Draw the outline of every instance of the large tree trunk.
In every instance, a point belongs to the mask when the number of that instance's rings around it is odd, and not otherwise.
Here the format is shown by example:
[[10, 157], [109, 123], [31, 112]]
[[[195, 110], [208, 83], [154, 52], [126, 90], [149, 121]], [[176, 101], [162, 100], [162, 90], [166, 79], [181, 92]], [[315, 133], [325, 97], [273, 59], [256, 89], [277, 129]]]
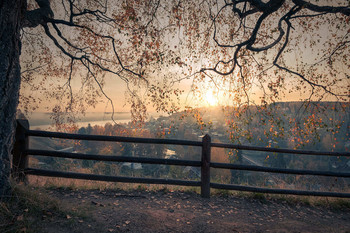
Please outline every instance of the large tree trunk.
[[11, 152], [14, 138], [16, 110], [19, 98], [20, 80], [20, 66], [19, 59], [21, 47], [20, 38], [21, 21], [25, 4], [25, 0], [1, 0], [0, 3], [0, 199], [10, 196], [11, 188], [9, 180], [11, 168]]

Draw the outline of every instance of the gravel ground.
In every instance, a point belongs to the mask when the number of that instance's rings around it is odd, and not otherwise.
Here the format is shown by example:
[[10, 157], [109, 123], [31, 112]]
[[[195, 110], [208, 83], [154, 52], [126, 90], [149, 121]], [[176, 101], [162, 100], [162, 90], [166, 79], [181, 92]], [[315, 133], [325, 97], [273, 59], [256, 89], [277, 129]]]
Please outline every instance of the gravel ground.
[[197, 193], [174, 191], [176, 192], [164, 191], [134, 191], [108, 190], [104, 191], [94, 190], [78, 190], [51, 189], [45, 190], [46, 194], [58, 199], [61, 205], [71, 210], [72, 215], [60, 216], [50, 213], [44, 213], [38, 231], [54, 233], [62, 232], [82, 232], [86, 233], [95, 232], [350, 232], [350, 209], [331, 209], [327, 207], [316, 207], [297, 202], [290, 203], [281, 200], [257, 199], [249, 197], [225, 196], [214, 196], [209, 199], [201, 198]]

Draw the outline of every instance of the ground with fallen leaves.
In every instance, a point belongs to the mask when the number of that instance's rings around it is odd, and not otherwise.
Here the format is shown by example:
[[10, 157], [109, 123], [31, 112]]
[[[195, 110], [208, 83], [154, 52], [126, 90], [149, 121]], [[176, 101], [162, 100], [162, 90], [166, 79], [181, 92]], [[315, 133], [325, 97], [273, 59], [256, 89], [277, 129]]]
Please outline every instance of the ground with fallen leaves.
[[82, 232], [86, 233], [93, 232], [350, 232], [350, 209], [345, 207], [336, 209], [325, 206], [318, 207], [306, 205], [302, 203], [268, 199], [264, 198], [256, 199], [250, 197], [228, 196], [213, 196], [209, 199], [202, 198], [196, 193], [179, 191], [171, 192], [167, 190], [161, 191], [139, 191], [107, 190], [103, 191], [95, 190], [71, 190], [57, 188], [41, 191], [58, 200], [61, 205], [70, 210], [69, 214], [56, 214], [44, 209], [41, 223], [36, 228], [38, 232], [62, 233], [71, 232]]

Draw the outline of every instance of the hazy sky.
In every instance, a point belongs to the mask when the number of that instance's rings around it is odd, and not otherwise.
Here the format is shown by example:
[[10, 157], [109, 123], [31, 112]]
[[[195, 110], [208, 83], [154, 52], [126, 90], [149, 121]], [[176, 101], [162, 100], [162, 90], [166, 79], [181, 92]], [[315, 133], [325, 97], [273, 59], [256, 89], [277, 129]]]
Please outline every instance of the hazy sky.
[[[191, 92], [193, 83], [192, 81], [192, 77], [188, 78], [175, 85], [184, 91], [180, 99], [181, 99], [180, 106], [186, 106], [197, 107], [219, 105], [228, 105], [232, 104], [232, 97], [227, 96], [228, 90], [225, 84], [220, 84], [220, 78], [217, 83], [222, 87], [217, 88], [205, 78], [204, 82], [200, 85], [202, 96], [199, 96], [198, 92]], [[105, 79], [104, 91], [108, 97], [112, 99], [116, 113], [117, 112], [129, 111], [130, 107], [125, 98], [126, 86], [125, 82], [118, 78], [106, 74]], [[309, 48], [304, 48], [301, 45], [298, 51], [298, 49], [290, 51], [289, 55], [285, 55], [286, 61], [288, 64], [297, 65], [306, 61], [312, 61], [317, 54]], [[32, 95], [36, 98], [42, 98], [42, 103], [36, 111], [46, 111], [45, 106], [50, 106], [53, 101], [49, 98], [41, 96], [41, 94], [35, 90], [31, 90], [28, 87], [22, 88], [21, 93], [24, 95]], [[307, 97], [307, 92], [305, 95], [301, 92], [290, 92], [286, 91], [285, 95], [281, 95], [280, 101], [297, 101]], [[320, 40], [318, 45], [321, 49], [325, 40], [329, 39], [331, 30], [327, 30], [331, 25], [324, 24], [320, 26], [318, 33]], [[95, 108], [88, 108], [87, 111], [109, 112], [112, 111], [111, 106], [105, 98], [102, 98]], [[180, 73], [179, 67], [176, 68], [171, 66], [158, 71], [164, 76], [168, 75], [182, 77], [185, 76]], [[263, 93], [260, 89], [253, 87], [248, 93], [252, 101], [259, 103], [259, 97], [261, 97]], [[174, 46], [178, 44], [184, 33], [181, 29], [178, 33], [178, 39], [169, 40], [170, 46]], [[200, 69], [206, 63], [199, 59], [196, 64], [191, 64], [194, 68], [194, 72]], [[296, 77], [290, 77], [286, 83], [287, 89], [293, 85], [297, 79]], [[75, 80], [71, 82], [73, 90], [78, 90], [80, 87], [80, 80]], [[55, 79], [42, 85], [48, 86], [55, 85]], [[154, 108], [152, 106], [148, 105], [148, 110], [153, 112]], [[144, 90], [140, 90], [140, 96], [144, 98]], [[349, 81], [345, 79], [344, 84], [347, 86]], [[307, 58], [302, 59], [301, 52]], [[299, 35], [305, 32], [299, 31]], [[33, 56], [27, 54], [28, 57]], [[184, 61], [186, 57], [182, 57]], [[349, 72], [347, 70], [343, 72]]]

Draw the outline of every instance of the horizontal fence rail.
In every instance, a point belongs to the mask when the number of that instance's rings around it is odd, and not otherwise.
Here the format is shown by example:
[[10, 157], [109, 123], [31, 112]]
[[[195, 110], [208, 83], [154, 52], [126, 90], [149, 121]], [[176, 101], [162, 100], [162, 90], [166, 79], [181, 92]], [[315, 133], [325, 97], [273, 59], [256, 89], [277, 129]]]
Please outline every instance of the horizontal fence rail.
[[198, 161], [184, 160], [172, 159], [162, 159], [142, 157], [117, 156], [101, 155], [96, 155], [77, 153], [62, 152], [58, 151], [38, 150], [26, 150], [24, 153], [28, 155], [36, 155], [54, 157], [65, 158], [78, 159], [91, 160], [102, 161], [125, 162], [143, 163], [152, 164], [174, 165], [185, 166], [189, 166], [200, 167], [202, 162]]
[[138, 143], [153, 144], [169, 144], [176, 145], [197, 146], [202, 146], [202, 142], [186, 140], [168, 139], [143, 138], [131, 137], [111, 136], [95, 135], [72, 134], [67, 133], [53, 132], [33, 130], [28, 130], [26, 133], [27, 136], [48, 137], [53, 138], [69, 139], [76, 140], [86, 140], [97, 141], [120, 142]]
[[173, 179], [163, 179], [143, 178], [127, 177], [113, 176], [90, 174], [70, 172], [55, 171], [40, 169], [28, 168], [23, 172], [30, 175], [35, 175], [53, 177], [71, 178], [78, 179], [82, 179], [100, 181], [116, 182], [133, 183], [159, 184], [179, 185], [184, 186], [200, 186], [202, 182], [198, 181], [175, 180]]
[[211, 143], [211, 146], [214, 147], [231, 149], [244, 150], [256, 151], [267, 152], [283, 153], [292, 154], [314, 155], [335, 156], [350, 156], [350, 152], [337, 152], [321, 151], [301, 150], [284, 149], [280, 148], [259, 147], [249, 146], [231, 144], [217, 143]]
[[[97, 135], [92, 135], [74, 134], [55, 132], [44, 131], [34, 130], [27, 130], [25, 134], [28, 136], [44, 137], [77, 140], [105, 141], [114, 142], [144, 143], [147, 144], [167, 144], [189, 146], [196, 146], [200, 147], [204, 144], [200, 141], [169, 139], [142, 138], [132, 137], [111, 136]], [[350, 152], [335, 152], [321, 151], [299, 150], [285, 149], [277, 148], [259, 147], [239, 145], [234, 144], [216, 143], [210, 143], [210, 147], [225, 148], [229, 149], [246, 150], [266, 152], [284, 153], [293, 154], [315, 155], [336, 156], [350, 156]]]
[[[92, 135], [73, 134], [33, 130], [29, 130], [29, 126], [28, 121], [22, 120], [17, 120], [16, 141], [14, 146], [13, 163], [13, 176], [18, 180], [24, 180], [27, 175], [33, 175], [102, 181], [134, 183], [159, 184], [163, 184], [187, 186], [200, 186], [202, 197], [210, 197], [210, 188], [254, 192], [280, 194], [321, 196], [350, 198], [350, 193], [308, 191], [304, 190], [296, 190], [265, 188], [240, 185], [212, 183], [210, 180], [210, 169], [215, 168], [224, 169], [287, 174], [337, 177], [350, 178], [350, 173], [342, 172], [303, 170], [280, 168], [275, 168], [262, 166], [220, 163], [211, 162], [211, 147], [230, 149], [243, 150], [278, 153], [310, 155], [327, 156], [350, 156], [350, 152], [336, 152], [314, 151], [273, 148], [247, 146], [219, 143], [212, 143], [209, 135], [207, 135], [200, 141], [146, 138]], [[64, 158], [116, 162], [124, 162], [154, 164], [201, 167], [201, 176], [200, 181], [153, 178], [144, 178], [113, 176], [91, 174], [48, 170], [32, 168], [28, 167], [27, 163], [29, 155], [35, 155]], [[98, 155], [47, 150], [34, 150], [29, 148], [29, 137], [43, 137], [64, 139], [134, 143], [155, 144], [164, 144], [188, 146], [202, 147], [202, 157], [200, 161], [138, 157]]]
[[260, 172], [280, 173], [285, 174], [306, 175], [328, 176], [331, 177], [345, 177], [349, 178], [350, 177], [350, 173], [333, 172], [329, 171], [324, 171], [304, 170], [290, 169], [276, 168], [259, 166], [247, 165], [234, 164], [220, 163], [211, 163], [211, 167], [214, 168], [230, 169], [239, 170], [255, 171]]
[[329, 197], [350, 198], [350, 193], [327, 192], [308, 191], [302, 190], [297, 190], [279, 189], [265, 188], [246, 186], [227, 184], [223, 184], [211, 183], [211, 187], [217, 189], [233, 190], [242, 191], [252, 192], [263, 193], [279, 194], [296, 195], [317, 196]]

